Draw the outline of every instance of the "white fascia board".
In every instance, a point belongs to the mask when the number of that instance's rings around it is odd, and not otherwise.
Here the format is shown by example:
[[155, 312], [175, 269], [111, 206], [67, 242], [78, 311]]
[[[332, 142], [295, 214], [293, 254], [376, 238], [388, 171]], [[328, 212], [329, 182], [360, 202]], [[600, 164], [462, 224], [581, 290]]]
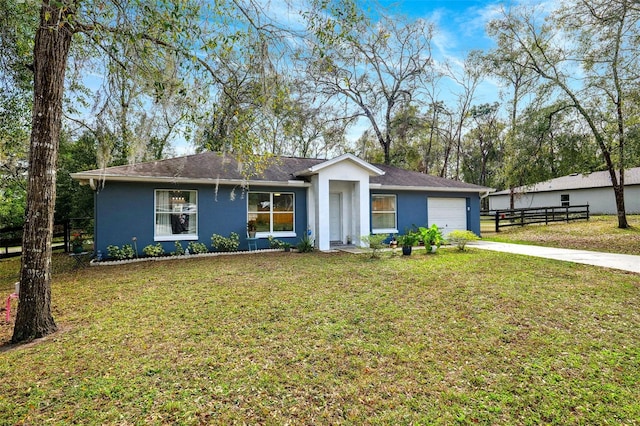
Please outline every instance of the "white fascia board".
[[391, 185], [374, 184], [370, 184], [370, 189], [382, 190], [401, 191], [439, 192], [445, 192], [476, 193], [476, 192], [481, 194], [484, 193], [494, 191], [494, 189], [490, 188], [475, 189], [471, 188], [462, 188], [440, 187], [409, 186]]
[[368, 171], [371, 176], [380, 176], [385, 174], [384, 171], [361, 159], [351, 154], [347, 153], [311, 167], [294, 173], [294, 176], [307, 176], [317, 174], [320, 170], [343, 161], [350, 161], [362, 168]]
[[311, 185], [306, 182], [297, 180], [279, 181], [247, 180], [210, 178], [186, 178], [166, 177], [144, 176], [120, 176], [93, 174], [86, 174], [81, 172], [71, 174], [72, 178], [79, 181], [82, 184], [89, 184], [91, 180], [107, 182], [125, 182], [148, 183], [193, 184], [216, 185], [234, 185], [265, 186], [306, 187]]

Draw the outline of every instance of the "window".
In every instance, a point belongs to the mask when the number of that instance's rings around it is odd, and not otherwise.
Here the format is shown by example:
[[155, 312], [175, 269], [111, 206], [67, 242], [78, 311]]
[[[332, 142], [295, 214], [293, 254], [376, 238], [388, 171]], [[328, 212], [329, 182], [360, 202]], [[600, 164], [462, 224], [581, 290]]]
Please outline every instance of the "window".
[[278, 236], [295, 236], [294, 227], [294, 193], [266, 192], [250, 192], [248, 195], [248, 220], [255, 220], [257, 228], [257, 237], [265, 237], [269, 235]]
[[396, 207], [396, 195], [382, 195], [378, 194], [376, 195], [372, 195], [371, 205], [372, 217], [372, 229], [374, 233], [393, 233], [397, 232]]
[[197, 227], [197, 191], [193, 190], [187, 191], [155, 190], [155, 241], [194, 240], [198, 238]]
[[561, 206], [566, 207], [570, 206], [570, 198], [569, 194], [561, 194]]

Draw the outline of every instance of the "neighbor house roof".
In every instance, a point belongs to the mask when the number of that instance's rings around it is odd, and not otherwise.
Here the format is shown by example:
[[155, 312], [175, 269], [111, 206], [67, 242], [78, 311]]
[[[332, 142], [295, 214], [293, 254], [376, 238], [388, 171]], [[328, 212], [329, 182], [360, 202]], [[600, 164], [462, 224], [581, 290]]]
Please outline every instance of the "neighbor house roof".
[[163, 160], [91, 170], [72, 174], [73, 178], [81, 182], [96, 185], [100, 182], [118, 181], [141, 182], [236, 184], [246, 183], [259, 186], [274, 185], [308, 186], [308, 176], [316, 173], [323, 168], [338, 161], [350, 161], [368, 170], [371, 176], [369, 185], [373, 188], [390, 189], [450, 191], [457, 192], [488, 192], [489, 188], [416, 172], [409, 171], [387, 165], [371, 164], [349, 154], [331, 160], [290, 157], [275, 157], [268, 159], [264, 170], [247, 178], [243, 173], [247, 168], [251, 169], [251, 165], [241, 165], [232, 156], [211, 152], [197, 154]]
[[[520, 193], [549, 192], [554, 191], [565, 191], [569, 190], [608, 187], [612, 186], [610, 173], [607, 171], [600, 171], [587, 174], [582, 174], [576, 173], [528, 186], [522, 186], [514, 189], [515, 192]], [[640, 185], [640, 167], [625, 170], [625, 186], [634, 185]], [[505, 190], [490, 194], [493, 196], [510, 194], [510, 190]]]

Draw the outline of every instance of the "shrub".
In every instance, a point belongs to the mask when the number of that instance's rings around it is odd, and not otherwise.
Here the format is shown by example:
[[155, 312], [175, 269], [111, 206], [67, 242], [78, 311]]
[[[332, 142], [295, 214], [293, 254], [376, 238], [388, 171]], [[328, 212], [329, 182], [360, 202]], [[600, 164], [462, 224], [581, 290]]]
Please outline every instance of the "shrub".
[[419, 234], [410, 230], [406, 230], [404, 235], [400, 235], [398, 238], [398, 244], [404, 247], [410, 247], [415, 246], [419, 239]]
[[460, 251], [464, 251], [466, 244], [470, 241], [475, 241], [479, 239], [479, 237], [471, 231], [467, 230], [455, 230], [448, 234], [447, 239], [451, 244], [455, 244]]
[[143, 252], [148, 256], [153, 257], [157, 257], [162, 255], [165, 253], [164, 249], [161, 244], [162, 243], [158, 243], [155, 245], [148, 245], [143, 248]]
[[174, 246], [175, 244], [175, 251], [171, 254], [177, 256], [184, 255], [185, 253], [185, 251], [180, 241], [175, 241]]
[[237, 251], [239, 246], [239, 235], [233, 231], [228, 238], [222, 236], [217, 234], [213, 234], [211, 239], [212, 241], [212, 245], [216, 250], [224, 252], [230, 252]]
[[304, 236], [297, 245], [297, 248], [299, 252], [304, 253], [309, 253], [313, 251], [314, 249], [314, 241], [308, 236]]
[[268, 236], [269, 247], [272, 249], [276, 249], [280, 248], [280, 241], [276, 239], [271, 235]]
[[192, 254], [197, 254], [206, 253], [209, 251], [208, 250], [207, 246], [203, 243], [196, 242], [194, 241], [190, 241], [188, 245], [187, 250]]
[[378, 258], [380, 250], [385, 247], [384, 241], [388, 238], [388, 234], [372, 234], [370, 235], [363, 235], [360, 237], [362, 241], [369, 245], [369, 247], [371, 250], [371, 258]]
[[107, 252], [109, 257], [117, 259], [117, 260], [130, 259], [134, 258], [134, 252], [133, 248], [131, 244], [125, 244], [120, 248], [114, 245], [109, 245], [107, 248]]
[[424, 242], [425, 246], [435, 246], [439, 247], [444, 241], [442, 234], [437, 225], [433, 224], [429, 228], [421, 227], [417, 228], [420, 235], [420, 239]]
[[286, 249], [291, 247], [291, 244], [274, 238], [273, 236], [268, 236], [269, 245], [271, 249]]

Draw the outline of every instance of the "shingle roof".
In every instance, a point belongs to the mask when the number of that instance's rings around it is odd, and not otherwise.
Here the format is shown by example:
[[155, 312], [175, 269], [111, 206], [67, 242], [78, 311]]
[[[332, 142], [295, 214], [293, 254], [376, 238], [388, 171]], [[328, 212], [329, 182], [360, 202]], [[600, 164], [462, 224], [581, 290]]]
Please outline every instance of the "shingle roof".
[[375, 184], [380, 184], [384, 186], [413, 187], [446, 188], [469, 189], [475, 192], [479, 191], [486, 192], [489, 188], [454, 180], [426, 174], [418, 172], [410, 171], [387, 165], [379, 164], [373, 164], [377, 167], [384, 171], [385, 175], [372, 177], [369, 182]]
[[[186, 180], [211, 181], [222, 180], [243, 181], [245, 178], [238, 163], [232, 156], [209, 152], [162, 160], [93, 170], [72, 174], [74, 178], [80, 180], [97, 179], [126, 181], [127, 180], [173, 180], [177, 181]], [[374, 166], [384, 171], [384, 175], [371, 177], [370, 183], [393, 187], [412, 187], [419, 188], [468, 190], [474, 192], [486, 192], [489, 188], [457, 181], [405, 170], [387, 165], [374, 164]], [[327, 161], [323, 159], [316, 159], [289, 157], [275, 157], [269, 160], [268, 165], [263, 172], [251, 177], [248, 183], [273, 182], [285, 182], [304, 179], [295, 174]]]
[[[577, 189], [586, 189], [593, 188], [608, 187], [612, 185], [610, 175], [608, 171], [601, 171], [588, 174], [573, 174], [553, 179], [532, 185], [515, 188], [515, 192], [524, 193], [559, 191]], [[625, 186], [640, 184], [640, 167], [625, 170]], [[509, 189], [491, 194], [492, 196], [510, 194]]]
[[[84, 175], [93, 175], [108, 180], [115, 177], [146, 178], [206, 179], [244, 180], [245, 178], [238, 163], [232, 156], [219, 154], [214, 152], [206, 152], [192, 155], [129, 165], [117, 166], [87, 171], [75, 174], [80, 178]], [[285, 161], [270, 160], [268, 168], [262, 173], [257, 176], [251, 178], [251, 180], [264, 181], [286, 181], [294, 178], [292, 173], [297, 170], [303, 169], [322, 162], [323, 160], [295, 158], [286, 158]]]

